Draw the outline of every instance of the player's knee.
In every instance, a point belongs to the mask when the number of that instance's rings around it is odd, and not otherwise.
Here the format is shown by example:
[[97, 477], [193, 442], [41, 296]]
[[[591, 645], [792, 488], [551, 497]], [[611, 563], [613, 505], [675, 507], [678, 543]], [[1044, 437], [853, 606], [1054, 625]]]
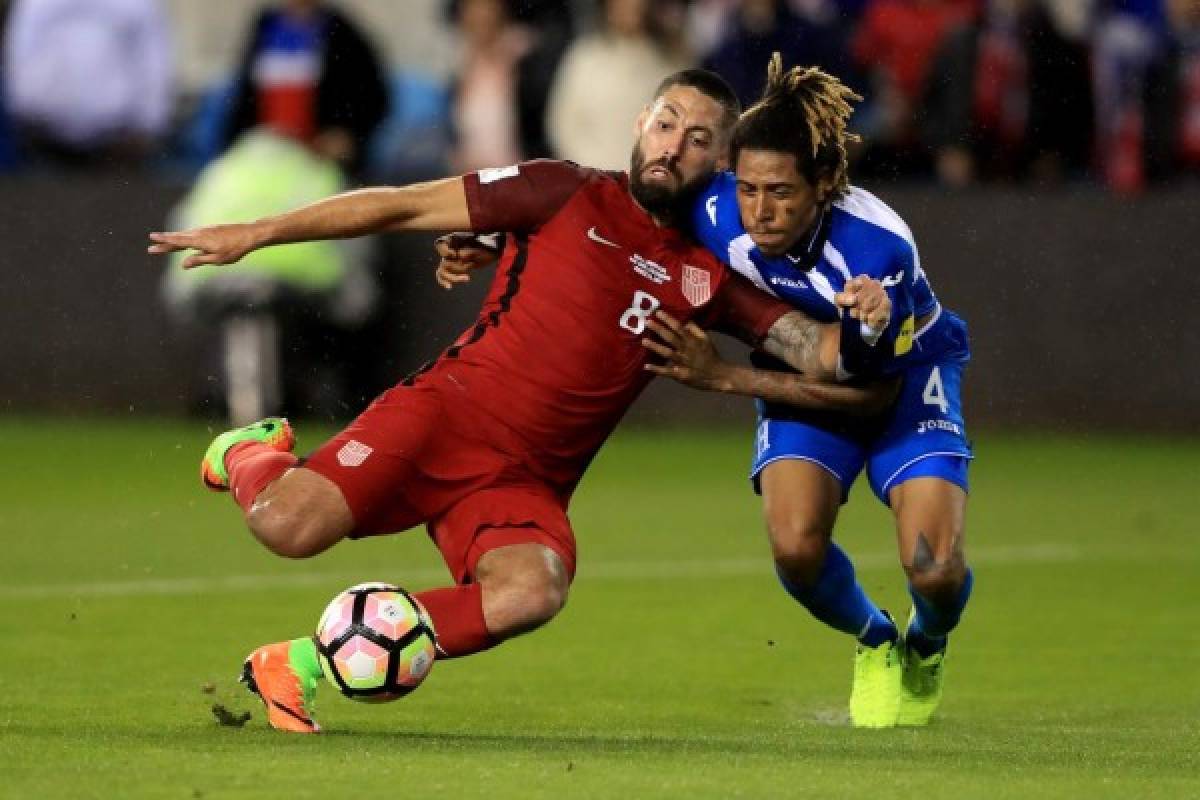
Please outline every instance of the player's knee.
[[500, 638], [508, 638], [540, 627], [557, 615], [566, 603], [570, 580], [560, 559], [546, 548], [547, 553], [535, 558], [510, 559], [505, 562], [495, 562], [478, 571], [477, 578], [483, 587], [484, 613], [489, 632]]
[[565, 603], [566, 593], [554, 586], [525, 584], [507, 584], [484, 588], [484, 616], [488, 631], [495, 639], [504, 640], [534, 630], [550, 621], [561, 609]]
[[520, 627], [535, 628], [550, 621], [565, 605], [567, 593], [566, 587], [551, 580], [535, 580], [510, 588], [510, 603], [521, 610], [513, 616], [519, 617]]
[[923, 565], [906, 565], [905, 569], [909, 583], [913, 590], [922, 596], [931, 599], [956, 597], [961, 589], [966, 578], [967, 570], [965, 560], [960, 552], [955, 552], [947, 560]]
[[814, 520], [770, 515], [767, 520], [768, 530], [774, 560], [778, 570], [791, 580], [803, 583], [811, 583], [819, 573], [827, 552], [830, 534], [826, 527]]

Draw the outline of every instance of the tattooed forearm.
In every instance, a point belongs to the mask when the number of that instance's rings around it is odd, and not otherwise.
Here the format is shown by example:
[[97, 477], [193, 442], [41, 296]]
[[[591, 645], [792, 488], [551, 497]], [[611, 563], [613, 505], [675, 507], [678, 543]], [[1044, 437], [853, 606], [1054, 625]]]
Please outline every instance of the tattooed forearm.
[[859, 386], [818, 382], [807, 379], [801, 375], [730, 365], [724, 375], [719, 387], [721, 391], [760, 398], [769, 402], [783, 403], [800, 408], [841, 411], [858, 415], [875, 415], [886, 409], [894, 399], [899, 384], [895, 381]]
[[790, 312], [780, 317], [770, 329], [762, 345], [762, 350], [786, 362], [797, 370], [812, 375], [821, 373], [821, 359], [822, 325], [806, 315], [796, 312]]

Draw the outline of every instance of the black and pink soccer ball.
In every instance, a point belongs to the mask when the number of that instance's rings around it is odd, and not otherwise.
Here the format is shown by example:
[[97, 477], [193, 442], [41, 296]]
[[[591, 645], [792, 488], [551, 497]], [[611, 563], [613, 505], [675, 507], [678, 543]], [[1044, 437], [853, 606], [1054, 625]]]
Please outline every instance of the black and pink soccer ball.
[[363, 583], [345, 590], [333, 599], [320, 618], [315, 637], [322, 669], [327, 679], [349, 698], [367, 702], [387, 702], [403, 697], [417, 688], [430, 672], [436, 657], [436, 634], [427, 612], [413, 596], [402, 588], [384, 583]]

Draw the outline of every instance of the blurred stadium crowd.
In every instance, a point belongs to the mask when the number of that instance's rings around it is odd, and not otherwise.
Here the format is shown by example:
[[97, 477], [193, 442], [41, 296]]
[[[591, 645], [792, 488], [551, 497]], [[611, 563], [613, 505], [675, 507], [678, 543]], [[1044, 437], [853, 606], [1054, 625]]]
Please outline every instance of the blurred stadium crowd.
[[857, 177], [933, 181], [955, 187], [980, 182], [1094, 181], [1123, 194], [1200, 171], [1200, 0], [450, 0], [441, 4], [388, 3], [396, 15], [433, 14], [458, 42], [451, 75], [383, 62], [376, 30], [336, 3], [284, 0], [266, 5], [243, 33], [241, 58], [221, 79], [181, 91], [175, 79], [178, 26], [158, 0], [0, 0], [4, 8], [3, 103], [0, 107], [0, 164], [5, 170], [133, 164], [194, 173], [250, 129], [265, 127], [340, 165], [353, 180], [404, 181], [551, 155], [616, 170], [628, 165], [629, 122], [662, 75], [685, 65], [701, 64], [724, 74], [747, 104], [757, 96], [771, 51], [780, 50], [788, 64], [815, 64], [840, 77], [866, 98], [854, 118], [864, 142], [855, 155]]
[[[787, 64], [816, 64], [840, 77], [864, 96], [852, 120], [863, 140], [852, 155], [854, 181], [898, 195], [931, 260], [961, 265], [938, 279], [980, 332], [978, 384], [997, 420], [1077, 414], [1079, 393], [1119, 364], [1193, 329], [1162, 312], [1157, 287], [1193, 282], [1195, 179], [1200, 170], [1200, 0], [268, 0], [0, 0], [0, 183], [7, 259], [39, 270], [0, 270], [18, 288], [0, 292], [0, 371], [25, 377], [4, 402], [30, 408], [65, 405], [171, 409], [247, 421], [275, 412], [346, 419], [469, 323], [475, 307], [468, 287], [458, 308], [430, 286], [431, 238], [390, 236], [269, 248], [226, 270], [180, 270], [168, 262], [152, 280], [139, 256], [145, 231], [264, 217], [363, 183], [404, 183], [550, 155], [601, 168], [627, 169], [635, 116], [664, 74], [698, 63], [724, 74], [747, 104], [758, 96], [771, 52], [781, 51]], [[1171, 368], [1136, 392], [1146, 420], [1194, 416], [1194, 371]], [[1073, 332], [1117, 318], [1141, 320], [1101, 354]], [[1129, 418], [1131, 401], [1122, 384], [1111, 389], [1121, 403], [1094, 405], [1093, 419]], [[103, 344], [115, 335], [142, 348], [128, 359]], [[75, 331], [50, 324], [59, 317], [90, 320]], [[104, 269], [77, 269], [78, 254]], [[1047, 360], [1042, 370], [1028, 367], [1034, 353]], [[1017, 373], [1031, 376], [1023, 389], [1012, 388]]]

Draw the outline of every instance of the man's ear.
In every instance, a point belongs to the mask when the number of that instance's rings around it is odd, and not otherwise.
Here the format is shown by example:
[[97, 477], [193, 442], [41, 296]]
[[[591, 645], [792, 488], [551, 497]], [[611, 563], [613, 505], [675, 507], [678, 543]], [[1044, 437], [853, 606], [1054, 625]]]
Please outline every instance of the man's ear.
[[723, 150], [721, 155], [717, 159], [715, 163], [715, 169], [720, 172], [732, 170], [732, 164], [729, 147], [727, 145]]
[[828, 204], [831, 200], [837, 183], [836, 179], [831, 172], [819, 178], [817, 183], [816, 192], [818, 202], [823, 206]]
[[635, 120], [634, 132], [635, 140], [640, 140], [644, 128], [651, 115], [651, 109], [649, 105], [645, 105], [642, 110], [638, 115]]

